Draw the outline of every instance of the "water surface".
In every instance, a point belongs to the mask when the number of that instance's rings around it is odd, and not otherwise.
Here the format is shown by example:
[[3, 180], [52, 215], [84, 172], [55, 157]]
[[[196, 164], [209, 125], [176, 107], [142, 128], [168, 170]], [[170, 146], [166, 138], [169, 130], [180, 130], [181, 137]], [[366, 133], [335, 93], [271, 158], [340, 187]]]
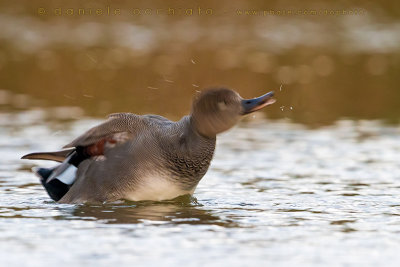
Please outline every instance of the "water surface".
[[267, 263], [276, 266], [292, 266], [300, 264], [310, 266], [341, 266], [345, 265], [370, 266], [397, 266], [400, 261], [400, 201], [398, 197], [400, 184], [398, 156], [400, 152], [400, 128], [384, 125], [378, 121], [358, 121], [342, 120], [331, 126], [313, 129], [283, 121], [273, 121], [255, 118], [244, 122], [219, 137], [215, 156], [209, 171], [199, 185], [193, 199], [187, 198], [163, 202], [120, 202], [101, 205], [59, 205], [50, 200], [34, 175], [30, 172], [30, 168], [39, 164], [51, 166], [51, 162], [25, 161], [18, 158], [26, 152], [59, 148], [80, 133], [100, 121], [96, 119], [66, 120], [59, 118], [47, 119], [50, 113], [41, 109], [0, 114], [0, 260], [2, 266], [36, 266], [40, 265], [75, 266], [80, 265], [103, 266], [117, 265], [208, 266], [263, 266]]

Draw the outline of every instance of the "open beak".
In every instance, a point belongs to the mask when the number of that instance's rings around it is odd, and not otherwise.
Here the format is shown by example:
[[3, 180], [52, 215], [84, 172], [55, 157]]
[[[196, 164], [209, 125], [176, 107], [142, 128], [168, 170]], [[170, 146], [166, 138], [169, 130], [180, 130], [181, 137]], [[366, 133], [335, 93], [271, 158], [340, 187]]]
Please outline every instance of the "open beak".
[[242, 115], [244, 115], [258, 110], [268, 105], [272, 104], [276, 102], [276, 100], [272, 98], [274, 94], [273, 90], [270, 92], [265, 94], [259, 97], [251, 99], [245, 99], [241, 100], [242, 108], [243, 108]]

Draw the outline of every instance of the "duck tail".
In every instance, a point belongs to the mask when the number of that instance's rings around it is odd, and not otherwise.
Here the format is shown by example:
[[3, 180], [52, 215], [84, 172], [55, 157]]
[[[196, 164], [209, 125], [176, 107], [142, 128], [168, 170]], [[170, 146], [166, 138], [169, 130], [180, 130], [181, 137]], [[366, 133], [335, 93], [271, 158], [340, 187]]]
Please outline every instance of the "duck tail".
[[90, 156], [83, 147], [78, 147], [73, 149], [54, 152], [48, 152], [32, 153], [24, 156], [23, 159], [42, 159], [60, 161], [62, 163], [55, 167], [51, 168], [32, 168], [32, 171], [39, 177], [41, 182], [48, 194], [53, 200], [58, 201], [67, 193], [77, 178], [77, 172], [79, 164], [86, 159], [90, 158]]
[[58, 201], [69, 191], [70, 187], [70, 185], [64, 183], [57, 179], [54, 179], [50, 181], [48, 181], [50, 176], [54, 173], [58, 166], [57, 167], [51, 168], [42, 168], [36, 167], [32, 168], [32, 170], [40, 179], [41, 183], [46, 190], [48, 194], [53, 200]]

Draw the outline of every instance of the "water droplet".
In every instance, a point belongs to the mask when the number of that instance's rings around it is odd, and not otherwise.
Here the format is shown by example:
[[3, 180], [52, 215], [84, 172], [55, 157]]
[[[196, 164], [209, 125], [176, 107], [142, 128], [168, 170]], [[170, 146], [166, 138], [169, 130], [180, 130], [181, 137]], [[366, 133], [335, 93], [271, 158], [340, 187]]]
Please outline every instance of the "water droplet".
[[97, 63], [97, 60], [96, 60], [91, 56], [88, 54], [86, 54], [87, 57], [95, 63]]
[[60, 130], [55, 132], [54, 132], [50, 135], [52, 136], [56, 136], [61, 134], [63, 132]]
[[65, 94], [62, 96], [68, 99], [75, 99], [75, 98], [69, 95]]

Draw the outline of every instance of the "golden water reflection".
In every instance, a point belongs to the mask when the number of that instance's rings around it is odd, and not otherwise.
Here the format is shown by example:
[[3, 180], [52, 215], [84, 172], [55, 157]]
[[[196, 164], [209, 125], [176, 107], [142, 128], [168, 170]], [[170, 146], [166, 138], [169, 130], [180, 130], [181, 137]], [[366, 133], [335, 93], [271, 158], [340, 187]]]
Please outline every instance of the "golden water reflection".
[[[199, 6], [194, 0], [181, 3], [158, 1], [148, 5], [117, 2], [113, 3], [112, 9], [120, 9], [121, 15], [107, 16], [67, 14], [68, 9], [106, 9], [107, 3], [99, 1], [82, 3], [77, 1], [72, 3], [55, 2], [51, 5], [38, 2], [22, 1], [25, 5], [17, 5], [10, 2], [0, 4], [5, 8], [0, 17], [0, 108], [7, 110], [55, 106], [77, 106], [86, 114], [93, 116], [103, 116], [110, 112], [128, 111], [136, 113], [158, 113], [176, 119], [189, 112], [191, 100], [196, 91], [213, 86], [226, 86], [236, 89], [243, 97], [252, 97], [271, 90], [276, 90], [278, 102], [263, 112], [272, 118], [288, 118], [294, 121], [314, 125], [330, 123], [340, 118], [354, 118], [381, 119], [397, 123], [400, 112], [400, 92], [397, 87], [399, 83], [400, 51], [399, 17], [394, 6], [387, 3], [332, 4], [321, 1], [312, 1], [306, 4], [299, 4], [294, 1], [276, 1], [267, 5], [258, 1], [233, 1], [227, 6], [221, 2], [207, 1], [201, 4], [213, 11], [212, 15], [178, 13]], [[251, 10], [321, 10], [319, 15], [253, 15], [244, 13]], [[363, 12], [356, 15], [324, 15], [323, 10], [359, 10]], [[158, 9], [167, 11], [161, 14], [135, 15], [132, 10]], [[65, 12], [58, 16], [50, 12], [61, 8]], [[44, 15], [38, 13], [39, 8], [44, 8], [49, 12]], [[174, 9], [176, 13], [168, 15], [168, 9]]]

